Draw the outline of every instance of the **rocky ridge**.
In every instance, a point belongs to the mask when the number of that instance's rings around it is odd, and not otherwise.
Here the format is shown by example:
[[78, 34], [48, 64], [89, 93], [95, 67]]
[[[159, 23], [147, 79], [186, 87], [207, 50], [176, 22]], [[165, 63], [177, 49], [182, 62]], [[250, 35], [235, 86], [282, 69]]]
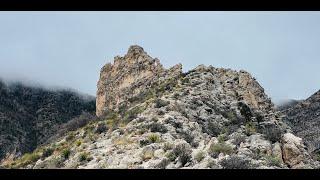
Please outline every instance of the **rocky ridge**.
[[51, 144], [37, 149], [33, 154], [23, 157], [6, 166], [10, 168], [209, 168], [213, 169], [284, 168], [318, 168], [318, 163], [311, 158], [301, 138], [295, 136], [289, 127], [284, 124], [281, 117], [259, 83], [247, 72], [201, 65], [190, 71], [183, 73], [179, 64], [167, 70], [160, 63], [158, 59], [152, 59], [140, 46], [131, 46], [124, 57], [116, 56], [113, 64], [108, 63], [101, 70], [97, 94], [97, 116], [101, 117], [101, 121], [88, 123], [85, 127], [71, 132], [66, 136]]
[[320, 90], [308, 98], [300, 102], [293, 106], [290, 106], [281, 112], [285, 115], [284, 120], [292, 129], [295, 134], [303, 139], [308, 147], [308, 151], [318, 153], [320, 150], [320, 133], [319, 129], [320, 125]]

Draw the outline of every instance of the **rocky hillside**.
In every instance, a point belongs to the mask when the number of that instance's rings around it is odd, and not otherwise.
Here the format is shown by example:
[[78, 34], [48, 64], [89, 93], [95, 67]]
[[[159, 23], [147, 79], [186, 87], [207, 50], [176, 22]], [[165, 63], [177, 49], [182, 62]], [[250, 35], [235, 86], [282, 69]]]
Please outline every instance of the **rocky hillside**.
[[247, 72], [201, 65], [183, 74], [181, 64], [166, 70], [158, 60], [151, 57], [139, 46], [131, 46], [124, 57], [115, 57], [114, 62], [106, 64], [101, 70], [98, 86], [96, 105], [96, 114], [100, 117], [100, 121], [93, 121], [84, 127], [71, 132], [67, 135], [48, 145], [40, 147], [31, 154], [27, 154], [11, 163], [6, 164], [5, 168], [211, 168], [215, 169], [262, 168], [318, 168], [318, 163], [312, 160], [306, 149], [301, 138], [295, 136], [283, 122], [279, 114], [259, 83]]
[[95, 102], [94, 98], [85, 99], [77, 93], [67, 90], [46, 90], [42, 88], [31, 87], [20, 83], [13, 83], [7, 84], [1, 81], [0, 82], [0, 160], [4, 158], [12, 158], [28, 152], [32, 152], [36, 147], [44, 143], [57, 132], [62, 132], [61, 125], [69, 121], [78, 116], [83, 112], [93, 112], [95, 109]]
[[301, 137], [305, 141], [310, 152], [316, 152], [320, 151], [320, 95], [320, 90], [307, 99], [301, 102], [282, 111], [285, 116], [284, 120], [292, 129], [297, 136]]
[[283, 102], [278, 104], [276, 107], [277, 110], [279, 111], [283, 111], [288, 109], [296, 105], [302, 101], [300, 100], [289, 99], [289, 100]]

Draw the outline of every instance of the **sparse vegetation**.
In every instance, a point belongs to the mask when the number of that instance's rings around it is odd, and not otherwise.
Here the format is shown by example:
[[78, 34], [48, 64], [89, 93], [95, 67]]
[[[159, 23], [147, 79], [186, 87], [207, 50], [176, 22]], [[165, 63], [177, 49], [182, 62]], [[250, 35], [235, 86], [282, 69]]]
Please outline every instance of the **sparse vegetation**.
[[249, 136], [253, 134], [256, 133], [256, 128], [253, 124], [252, 122], [248, 122], [247, 124], [246, 122], [245, 129], [245, 133], [248, 137]]
[[137, 118], [137, 115], [141, 113], [145, 110], [145, 107], [136, 106], [136, 107], [130, 109], [126, 112], [125, 113], [123, 119], [123, 121], [127, 123], [131, 121], [136, 118]]
[[156, 99], [154, 103], [155, 103], [155, 108], [159, 108], [164, 107], [170, 104], [170, 102], [168, 101], [163, 100], [159, 98], [157, 99]]
[[89, 161], [93, 159], [90, 157], [88, 152], [84, 152], [79, 155], [79, 160], [80, 162], [87, 161]]
[[83, 143], [79, 140], [76, 141], [76, 146], [79, 146]]
[[172, 152], [173, 152], [174, 156], [179, 158], [179, 160], [182, 164], [183, 166], [191, 160], [191, 154], [192, 150], [191, 149], [188, 145], [189, 144], [180, 144], [176, 146], [175, 147]]
[[277, 142], [279, 142], [281, 140], [282, 132], [280, 128], [275, 125], [271, 125], [273, 126], [269, 126], [262, 129], [261, 132], [262, 133], [265, 135], [266, 139], [270, 140], [272, 143]]
[[152, 123], [149, 127], [151, 131], [151, 132], [155, 132], [166, 133], [167, 132], [167, 128], [162, 124], [158, 123]]
[[278, 157], [274, 156], [266, 155], [268, 156], [265, 156], [266, 159], [269, 166], [272, 166], [281, 167], [281, 161]]
[[252, 167], [252, 165], [250, 161], [239, 156], [233, 155], [234, 156], [230, 156], [230, 157], [225, 159], [220, 162], [221, 166], [223, 166], [224, 169], [251, 169]]
[[229, 145], [224, 142], [218, 142], [220, 143], [213, 144], [210, 146], [208, 154], [213, 157], [214, 158], [215, 158], [221, 153], [228, 154], [228, 155], [232, 153], [233, 153], [233, 148]]
[[195, 160], [198, 162], [200, 162], [204, 159], [205, 155], [206, 154], [202, 151], [199, 151], [195, 156]]
[[221, 128], [220, 124], [215, 121], [212, 120], [208, 122], [208, 129], [209, 133], [213, 136], [218, 136], [221, 132]]
[[106, 127], [105, 123], [102, 122], [98, 124], [95, 130], [95, 134], [96, 133], [100, 134], [107, 131], [107, 127]]
[[236, 134], [234, 138], [234, 139], [233, 143], [238, 146], [243, 142], [245, 142], [246, 138], [244, 135], [240, 134]]
[[154, 151], [150, 149], [146, 148], [148, 149], [144, 149], [142, 153], [142, 157], [141, 155], [143, 161], [145, 161], [153, 158], [154, 156]]
[[62, 158], [67, 159], [68, 159], [71, 153], [70, 149], [68, 148], [66, 149], [64, 149], [61, 154]]
[[163, 150], [166, 151], [170, 150], [174, 148], [174, 145], [170, 143], [166, 142], [163, 147]]
[[49, 148], [44, 149], [41, 157], [43, 159], [50, 156], [50, 154], [51, 156], [54, 151], [54, 149], [49, 147]]

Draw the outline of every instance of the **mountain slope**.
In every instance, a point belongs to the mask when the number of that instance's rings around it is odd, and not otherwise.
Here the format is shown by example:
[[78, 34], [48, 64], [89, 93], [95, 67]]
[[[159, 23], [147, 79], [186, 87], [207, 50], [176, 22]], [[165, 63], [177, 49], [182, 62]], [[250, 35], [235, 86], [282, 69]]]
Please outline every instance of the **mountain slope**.
[[95, 101], [93, 98], [89, 99], [84, 99], [77, 93], [67, 90], [47, 90], [40, 88], [28, 86], [21, 83], [12, 83], [6, 84], [0, 80], [0, 160], [3, 158], [9, 158], [9, 159], [27, 152], [31, 152], [38, 146], [44, 143], [59, 130], [61, 125], [80, 115], [83, 111], [90, 112], [95, 111]]
[[289, 108], [282, 111], [285, 116], [286, 116], [284, 119], [285, 121], [299, 137], [302, 137], [306, 143], [310, 152], [316, 151], [320, 151], [320, 133], [319, 129], [320, 125], [320, 91], [318, 91], [307, 99]]
[[183, 74], [180, 64], [166, 70], [158, 60], [151, 57], [139, 46], [131, 46], [125, 56], [121, 57], [117, 56], [112, 64], [106, 64], [101, 70], [98, 84], [96, 112], [101, 121], [93, 121], [84, 127], [74, 131], [50, 144], [39, 148], [32, 153], [14, 161], [5, 167], [10, 168], [224, 168], [228, 169], [247, 168], [314, 168], [319, 165], [312, 160], [305, 148], [302, 139], [292, 135], [290, 128], [283, 123], [279, 113], [275, 109], [273, 104], [257, 81], [247, 72], [228, 69], [209, 67], [201, 65]]

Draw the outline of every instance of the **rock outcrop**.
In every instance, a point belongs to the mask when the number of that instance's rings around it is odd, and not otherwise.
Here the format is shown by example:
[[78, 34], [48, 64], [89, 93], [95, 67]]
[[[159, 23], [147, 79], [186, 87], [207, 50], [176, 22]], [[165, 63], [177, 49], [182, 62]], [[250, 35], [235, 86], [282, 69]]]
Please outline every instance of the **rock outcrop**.
[[94, 98], [86, 99], [82, 98], [80, 94], [67, 90], [48, 90], [41, 88], [28, 86], [21, 83], [12, 83], [6, 84], [0, 80], [0, 161], [4, 158], [13, 158], [25, 153], [31, 152], [39, 146], [44, 143], [57, 132], [61, 130], [61, 125], [68, 122], [79, 115], [84, 111], [91, 112], [95, 110], [95, 102]]
[[297, 136], [301, 137], [306, 144], [309, 152], [316, 152], [320, 151], [320, 95], [320, 90], [310, 97], [296, 104], [285, 109], [281, 112], [284, 114], [284, 121], [291, 127], [293, 131]]
[[127, 53], [124, 57], [115, 57], [113, 64], [109, 63], [104, 66], [101, 70], [100, 74], [100, 78], [98, 82], [98, 86], [96, 102], [96, 108], [97, 106], [96, 115], [99, 116], [103, 116], [107, 112], [111, 110], [119, 110], [119, 107], [127, 106], [126, 108], [131, 106], [133, 100], [139, 98], [138, 96], [144, 96], [149, 94], [145, 94], [151, 86], [167, 78], [173, 78], [180, 75], [182, 72], [182, 68], [181, 63], [168, 70], [163, 67], [158, 59], [154, 59], [147, 54], [141, 47], [137, 46], [131, 46]]
[[[291, 133], [291, 129], [284, 124], [279, 113], [275, 109], [273, 104], [257, 81], [247, 72], [201, 65], [190, 71], [183, 73], [179, 64], [167, 70], [160, 64], [159, 60], [152, 58], [145, 53], [141, 47], [131, 46], [127, 54], [123, 57], [116, 57], [114, 63], [105, 65], [101, 71], [97, 95], [97, 115], [101, 117], [101, 121], [89, 124], [85, 127], [72, 132], [55, 143], [36, 150], [32, 155], [38, 157], [31, 160], [27, 157], [19, 159], [6, 167], [17, 168], [176, 168], [208, 168], [219, 169], [256, 168], [260, 169], [271, 168], [314, 168], [319, 165], [311, 159], [303, 144], [302, 140]], [[50, 156], [46, 152], [50, 150]]]

